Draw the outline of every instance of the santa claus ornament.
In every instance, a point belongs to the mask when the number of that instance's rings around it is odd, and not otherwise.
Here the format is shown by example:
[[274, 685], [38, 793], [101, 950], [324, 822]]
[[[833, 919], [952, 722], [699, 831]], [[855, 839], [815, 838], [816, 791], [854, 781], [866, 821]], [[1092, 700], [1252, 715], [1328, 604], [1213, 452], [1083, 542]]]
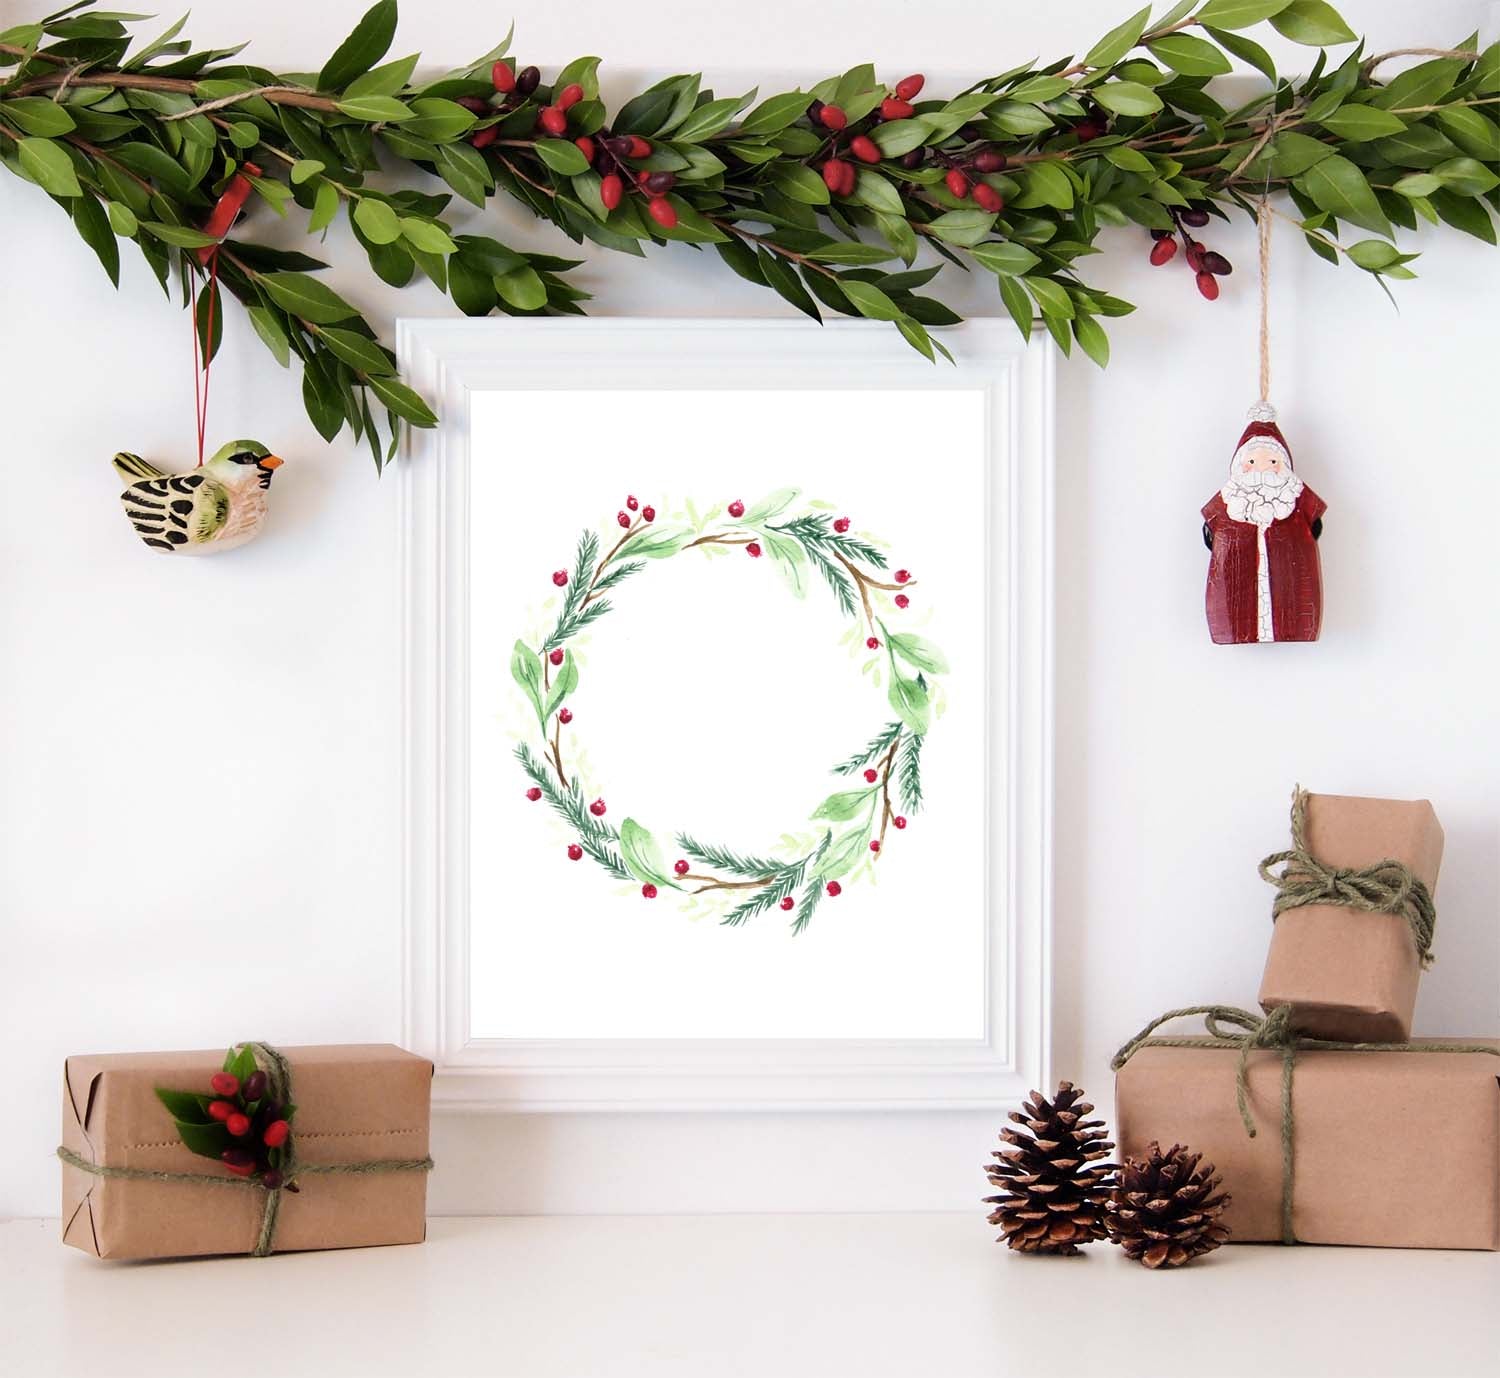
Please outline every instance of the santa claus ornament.
[[1276, 412], [1269, 402], [1269, 350], [1267, 296], [1271, 211], [1263, 200], [1260, 207], [1261, 327], [1261, 400], [1250, 409], [1249, 421], [1234, 451], [1225, 483], [1202, 509], [1204, 540], [1211, 553], [1206, 592], [1206, 612], [1212, 639], [1217, 645], [1317, 640], [1322, 619], [1322, 587], [1318, 540], [1326, 505], [1295, 471], [1291, 451], [1276, 422]]

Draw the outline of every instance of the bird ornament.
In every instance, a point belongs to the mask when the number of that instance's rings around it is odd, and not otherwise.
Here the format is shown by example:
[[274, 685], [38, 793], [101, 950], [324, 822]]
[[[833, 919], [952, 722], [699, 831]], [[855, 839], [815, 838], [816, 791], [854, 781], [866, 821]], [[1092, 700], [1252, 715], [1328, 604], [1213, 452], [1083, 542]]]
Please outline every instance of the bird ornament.
[[128, 484], [120, 496], [126, 514], [143, 543], [152, 550], [185, 556], [220, 552], [245, 544], [259, 534], [267, 517], [267, 493], [273, 473], [284, 462], [257, 441], [239, 439], [223, 446], [205, 463], [187, 473], [169, 474], [135, 454], [120, 452], [113, 457], [114, 468]]

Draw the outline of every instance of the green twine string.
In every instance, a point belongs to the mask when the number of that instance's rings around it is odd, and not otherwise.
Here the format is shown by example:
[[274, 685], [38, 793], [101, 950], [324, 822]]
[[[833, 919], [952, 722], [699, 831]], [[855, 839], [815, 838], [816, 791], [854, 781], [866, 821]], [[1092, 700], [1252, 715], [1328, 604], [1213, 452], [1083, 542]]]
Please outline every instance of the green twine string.
[[[1236, 1105], [1248, 1137], [1258, 1136], [1249, 1106], [1248, 1067], [1250, 1052], [1260, 1049], [1280, 1051], [1282, 1066], [1280, 1090], [1282, 1173], [1281, 1210], [1283, 1244], [1296, 1244], [1293, 1220], [1295, 1165], [1295, 1132], [1292, 1091], [1296, 1054], [1303, 1050], [1422, 1053], [1481, 1053], [1500, 1057], [1500, 1048], [1481, 1043], [1382, 1043], [1335, 1041], [1298, 1034], [1290, 1027], [1291, 1006], [1283, 1003], [1262, 1017], [1234, 1006], [1209, 1004], [1173, 1009], [1153, 1020], [1118, 1050], [1110, 1064], [1115, 1073], [1139, 1050], [1146, 1047], [1237, 1048], [1240, 1053], [1236, 1068]], [[1155, 1031], [1165, 1023], [1202, 1014], [1208, 1035], [1155, 1035]], [[1232, 1033], [1225, 1025], [1240, 1030]]]
[[[1306, 816], [1308, 793], [1299, 786], [1294, 789], [1291, 811], [1292, 849], [1267, 856], [1259, 865], [1259, 875], [1278, 890], [1272, 909], [1273, 920], [1286, 910], [1310, 905], [1331, 904], [1366, 912], [1400, 914], [1407, 920], [1423, 969], [1433, 965], [1432, 945], [1436, 919], [1435, 905], [1429, 889], [1405, 864], [1390, 858], [1360, 869], [1329, 867], [1313, 856], [1306, 847]], [[1279, 875], [1272, 868], [1285, 863]]]
[[[92, 1162], [62, 1145], [56, 1151], [58, 1158], [66, 1164], [97, 1177], [119, 1179], [236, 1187], [264, 1190], [267, 1197], [257, 1240], [250, 1253], [257, 1258], [271, 1254], [284, 1187], [266, 1188], [257, 1180], [232, 1176], [111, 1166]], [[284, 1182], [291, 1183], [297, 1177], [312, 1175], [360, 1175], [433, 1170], [432, 1158], [390, 1159], [358, 1163], [296, 1165], [294, 1146], [296, 1135], [291, 1135], [284, 1148], [281, 1170]], [[267, 1076], [273, 1098], [284, 1104], [291, 1104], [291, 1068], [284, 1055], [268, 1044], [254, 1042], [249, 1044]]]

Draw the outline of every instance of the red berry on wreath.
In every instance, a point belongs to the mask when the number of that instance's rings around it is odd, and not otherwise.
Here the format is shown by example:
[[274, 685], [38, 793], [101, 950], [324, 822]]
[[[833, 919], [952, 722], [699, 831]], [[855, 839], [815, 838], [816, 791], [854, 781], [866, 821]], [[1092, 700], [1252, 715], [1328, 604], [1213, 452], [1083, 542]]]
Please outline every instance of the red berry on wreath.
[[974, 200], [984, 210], [992, 214], [997, 214], [1004, 209], [1004, 200], [996, 190], [987, 183], [980, 182], [975, 185], [973, 192]]
[[475, 132], [468, 142], [476, 149], [481, 150], [495, 142], [499, 135], [500, 130], [498, 125], [490, 125]]
[[849, 530], [851, 522], [848, 517], [841, 517], [833, 522], [833, 530], [837, 533], [841, 534], [845, 533]]
[[617, 523], [622, 527], [628, 528], [631, 525], [632, 519], [626, 511], [622, 510], [617, 513]]
[[1219, 295], [1219, 287], [1216, 277], [1209, 271], [1199, 271], [1196, 276], [1196, 281], [1199, 292], [1206, 299], [1212, 301], [1217, 299]]
[[690, 868], [688, 862], [684, 859], [679, 859], [674, 864], [674, 872], [679, 876], [687, 874]]
[[852, 170], [848, 164], [837, 158], [831, 158], [822, 165], [821, 174], [826, 186], [830, 192], [836, 195], [845, 195], [852, 176]]
[[652, 145], [643, 137], [636, 135], [629, 135], [629, 148], [627, 156], [633, 159], [643, 159], [649, 157], [652, 152]]
[[581, 859], [583, 855], [583, 848], [578, 844], [574, 843], [567, 846], [567, 855], [570, 860], [576, 861]]
[[211, 1089], [221, 1097], [234, 1097], [240, 1091], [240, 1082], [238, 1077], [230, 1073], [222, 1071], [213, 1075], [210, 1080]]
[[565, 657], [565, 651], [561, 648], [556, 648], [550, 652], [549, 657], [550, 663], [554, 666], [561, 666]]
[[762, 548], [758, 542], [751, 541], [746, 547], [746, 551], [749, 556], [753, 558], [759, 558], [763, 553]]
[[726, 509], [729, 515], [736, 519], [740, 518], [743, 514], [745, 510], [744, 504], [741, 500], [737, 499], [731, 502]]
[[603, 816], [606, 811], [606, 803], [600, 796], [588, 806], [591, 814], [597, 817]]
[[657, 887], [651, 883], [645, 883], [641, 888], [641, 893], [644, 898], [649, 899], [653, 899], [657, 897], [658, 893]]
[[865, 782], [874, 783], [878, 778], [878, 771], [872, 768], [863, 771]]
[[969, 181], [961, 169], [953, 168], [946, 173], [945, 183], [950, 193], [956, 198], [963, 199], [967, 197], [969, 192]]
[[648, 200], [648, 212], [656, 223], [662, 227], [668, 229], [674, 228], [678, 222], [678, 216], [676, 210], [664, 196], [656, 196]]
[[794, 899], [790, 896], [785, 896], [780, 902], [779, 907], [784, 911], [790, 911], [794, 906]]
[[921, 74], [912, 74], [899, 81], [894, 89], [895, 96], [902, 101], [913, 101], [923, 88], [926, 78]]
[[1232, 266], [1226, 258], [1215, 251], [1209, 250], [1202, 255], [1202, 265], [1204, 270], [1216, 275], [1228, 275], [1233, 271]]
[[847, 116], [844, 110], [839, 106], [825, 103], [818, 111], [817, 116], [818, 121], [827, 129], [835, 132], [843, 130], [847, 124]]
[[540, 71], [535, 65], [529, 65], [519, 71], [516, 75], [516, 91], [523, 96], [529, 96], [534, 93], [540, 83]]
[[880, 108], [882, 119], [889, 121], [911, 118], [915, 113], [914, 108], [907, 101], [897, 98], [886, 98], [882, 103]]
[[1005, 154], [994, 148], [986, 148], [978, 153], [974, 159], [974, 168], [982, 174], [998, 173], [1006, 168], [1007, 162]]
[[850, 141], [850, 151], [861, 161], [867, 164], [878, 164], [882, 159], [882, 154], [878, 146], [867, 135], [859, 135]]
[[1186, 258], [1189, 265], [1195, 273], [1205, 271], [1204, 256], [1205, 252], [1202, 245], [1197, 240], [1187, 239]]
[[516, 77], [510, 65], [503, 60], [499, 60], [493, 64], [491, 72], [492, 85], [497, 92], [507, 95], [516, 89]]
[[567, 117], [565, 111], [556, 105], [544, 107], [540, 114], [539, 121], [543, 129], [553, 135], [562, 135], [567, 129]]
[[826, 883], [826, 893], [831, 897], [837, 897], [842, 891], [841, 885], [837, 880]]
[[563, 707], [558, 714], [558, 721], [565, 726], [573, 720], [573, 714], [570, 708]]
[[654, 508], [648, 505], [642, 509], [642, 520], [648, 523], [653, 521], [656, 514]]
[[564, 587], [568, 579], [568, 575], [566, 570], [560, 569], [553, 572], [552, 577], [552, 581], [556, 587]]
[[639, 505], [637, 498], [633, 495], [627, 495], [626, 504], [627, 509], [633, 512], [637, 510]]
[[909, 571], [903, 568], [896, 571], [894, 575], [895, 581], [899, 584], [905, 584], [910, 580], [911, 576]]
[[236, 1106], [229, 1101], [220, 1099], [211, 1101], [207, 1108], [208, 1113], [212, 1119], [221, 1122], [227, 1121], [230, 1115], [236, 1112]]
[[618, 207], [623, 197], [623, 184], [621, 178], [615, 173], [610, 173], [602, 178], [600, 186], [600, 195], [601, 201], [607, 211], [612, 211]]
[[909, 607], [910, 601], [909, 597], [904, 594], [897, 594], [893, 600], [898, 609], [905, 609]]
[[898, 815], [893, 818], [893, 825], [899, 830], [905, 830], [908, 820], [903, 816]]
[[1209, 212], [1201, 207], [1191, 207], [1180, 214], [1180, 218], [1183, 224], [1196, 228], [1201, 228], [1208, 225], [1210, 220]]
[[590, 164], [594, 162], [597, 150], [594, 141], [590, 136], [583, 135], [575, 138], [574, 143]]
[[290, 1128], [288, 1121], [284, 1119], [277, 1119], [268, 1124], [262, 1134], [262, 1141], [267, 1147], [274, 1148], [282, 1146], [289, 1136]]
[[584, 91], [582, 85], [578, 83], [571, 83], [555, 96], [556, 106], [565, 112], [584, 98]]
[[1085, 143], [1101, 136], [1105, 131], [1105, 126], [1101, 121], [1094, 119], [1087, 119], [1074, 126], [1073, 131], [1080, 143]]
[[1168, 237], [1159, 239], [1154, 244], [1149, 256], [1151, 264], [1158, 266], [1164, 265], [1176, 256], [1178, 246], [1175, 239]]
[[657, 196], [663, 195], [675, 185], [676, 174], [667, 170], [647, 171], [642, 182], [642, 186], [649, 194]]
[[869, 844], [869, 850], [873, 853], [879, 853], [881, 849], [881, 842], [877, 839], [872, 839]]
[[234, 1112], [226, 1119], [225, 1126], [228, 1132], [234, 1137], [242, 1137], [248, 1133], [251, 1126], [249, 1117], [239, 1112]]
[[868, 649], [874, 650], [879, 648], [880, 644], [879, 640], [873, 636], [868, 637], [865, 643]]
[[530, 802], [538, 802], [542, 797], [542, 791], [539, 787], [533, 786], [526, 791], [525, 796]]

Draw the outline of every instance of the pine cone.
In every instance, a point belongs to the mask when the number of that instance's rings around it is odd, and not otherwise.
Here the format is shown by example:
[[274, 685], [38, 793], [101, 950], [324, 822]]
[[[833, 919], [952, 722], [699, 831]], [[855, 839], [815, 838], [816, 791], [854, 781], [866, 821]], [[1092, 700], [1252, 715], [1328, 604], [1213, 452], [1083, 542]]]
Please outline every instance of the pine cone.
[[985, 1167], [991, 1184], [1001, 1190], [1001, 1194], [983, 1199], [996, 1207], [987, 1219], [1002, 1228], [1002, 1237], [1012, 1250], [1074, 1255], [1077, 1244], [1106, 1238], [1102, 1208], [1113, 1184], [1114, 1164], [1097, 1162], [1115, 1147], [1104, 1138], [1103, 1121], [1084, 1119], [1095, 1107], [1082, 1100], [1083, 1093], [1064, 1080], [1051, 1104], [1036, 1090], [1021, 1110], [1008, 1117], [1029, 1132], [1008, 1128], [999, 1137], [1012, 1148], [993, 1152], [996, 1162]]
[[1229, 1238], [1230, 1230], [1217, 1220], [1232, 1198], [1223, 1193], [1213, 1194], [1221, 1181], [1211, 1163], [1200, 1167], [1201, 1157], [1176, 1144], [1164, 1154], [1156, 1142], [1150, 1143], [1145, 1159], [1126, 1159], [1108, 1205], [1106, 1220], [1110, 1239], [1123, 1247], [1126, 1254], [1150, 1268], [1176, 1267], [1217, 1248]]

